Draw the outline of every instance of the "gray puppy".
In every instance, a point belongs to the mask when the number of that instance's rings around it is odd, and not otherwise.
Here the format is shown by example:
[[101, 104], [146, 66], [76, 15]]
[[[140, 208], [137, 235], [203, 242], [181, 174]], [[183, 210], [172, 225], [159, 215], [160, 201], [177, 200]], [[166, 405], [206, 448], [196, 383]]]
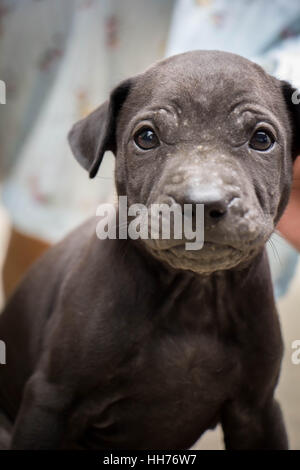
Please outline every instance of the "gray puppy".
[[155, 202], [205, 204], [205, 242], [202, 250], [188, 251], [183, 248], [183, 240], [98, 240], [95, 231], [97, 219], [89, 220], [52, 249], [35, 264], [10, 300], [0, 320], [0, 338], [7, 344], [7, 365], [0, 367], [0, 407], [15, 425], [10, 446], [14, 449], [53, 449], [57, 448], [110, 449], [181, 449], [190, 447], [203, 432], [221, 422], [227, 449], [286, 449], [288, 444], [279, 406], [274, 400], [274, 390], [278, 381], [283, 347], [266, 254], [264, 247], [287, 203], [291, 185], [293, 160], [300, 151], [300, 111], [292, 101], [293, 89], [286, 83], [269, 76], [257, 65], [236, 55], [214, 51], [197, 51], [176, 56], [155, 64], [144, 73], [123, 82], [113, 90], [110, 99], [72, 129], [69, 138], [75, 156], [92, 178], [96, 174], [105, 151], [112, 150], [116, 157], [116, 184], [119, 195], [127, 195], [129, 204], [142, 203], [148, 207]]

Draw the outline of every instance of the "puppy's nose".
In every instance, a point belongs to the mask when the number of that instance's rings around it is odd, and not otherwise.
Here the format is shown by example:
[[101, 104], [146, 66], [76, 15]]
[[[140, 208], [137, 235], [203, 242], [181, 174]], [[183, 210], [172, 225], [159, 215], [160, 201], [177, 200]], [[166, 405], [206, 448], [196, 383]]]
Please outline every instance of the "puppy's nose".
[[193, 212], [193, 217], [196, 213], [196, 208], [197, 204], [204, 204], [204, 215], [206, 224], [213, 224], [217, 222], [221, 219], [225, 218], [228, 211], [228, 202], [231, 198], [225, 197], [229, 195], [223, 194], [223, 191], [217, 188], [203, 188], [192, 188], [183, 192], [175, 197], [177, 203], [181, 204], [182, 206], [185, 204], [192, 204]]
[[218, 191], [210, 191], [208, 192], [200, 193], [197, 203], [202, 203], [204, 206], [204, 210], [205, 218], [215, 222], [225, 217], [228, 207], [225, 198], [220, 195]]

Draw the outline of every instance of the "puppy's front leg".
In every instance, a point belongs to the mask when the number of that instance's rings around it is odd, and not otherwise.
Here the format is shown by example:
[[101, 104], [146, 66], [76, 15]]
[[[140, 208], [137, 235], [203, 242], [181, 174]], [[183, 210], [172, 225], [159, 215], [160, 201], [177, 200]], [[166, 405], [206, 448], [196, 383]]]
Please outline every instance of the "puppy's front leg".
[[222, 426], [224, 434], [224, 438], [226, 449], [237, 450], [288, 450], [288, 440], [279, 404], [272, 397], [264, 406], [256, 407], [234, 402], [226, 405], [222, 417]]
[[35, 450], [40, 449], [58, 449], [62, 440], [65, 424], [65, 411], [68, 406], [70, 396], [65, 390], [58, 386], [49, 383], [43, 373], [37, 371], [28, 381], [25, 388], [21, 405], [14, 427], [11, 448], [14, 449], [31, 449]]

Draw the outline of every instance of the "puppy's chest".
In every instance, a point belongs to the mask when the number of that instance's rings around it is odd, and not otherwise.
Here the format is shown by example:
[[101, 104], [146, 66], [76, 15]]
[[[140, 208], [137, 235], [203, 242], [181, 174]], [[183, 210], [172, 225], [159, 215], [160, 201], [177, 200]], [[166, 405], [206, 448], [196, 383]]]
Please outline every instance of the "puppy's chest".
[[[125, 390], [146, 400], [148, 394], [151, 400], [155, 397], [163, 398], [167, 395], [168, 403], [173, 395], [190, 402], [194, 396], [198, 400], [205, 387], [204, 382], [209, 387], [220, 382], [225, 383], [230, 381], [230, 377], [235, 375], [236, 367], [240, 365], [239, 357], [240, 351], [233, 339], [234, 334], [238, 334], [233, 321], [227, 317], [231, 314], [224, 309], [219, 315], [215, 306], [208, 303], [201, 308], [201, 299], [196, 296], [178, 302], [167, 311], [163, 307], [160, 311], [152, 313], [154, 317], [139, 330], [138, 326], [131, 334], [127, 345], [120, 345], [121, 364], [116, 367], [114, 378], [118, 384], [123, 384]], [[231, 333], [231, 342], [226, 336]], [[218, 392], [213, 395], [218, 399]]]
[[[85, 401], [82, 411], [86, 416], [88, 425], [84, 437], [84, 446], [98, 448], [106, 445], [119, 448], [134, 448], [145, 445], [156, 447], [171, 447], [191, 445], [204, 430], [211, 425], [217, 415], [222, 404], [228, 396], [235, 380], [238, 366], [230, 351], [216, 338], [199, 332], [159, 329], [154, 329], [150, 335], [129, 348], [121, 366], [116, 367], [115, 372], [108, 382]], [[182, 430], [187, 441], [180, 439]], [[160, 436], [160, 441], [155, 440]]]
[[[233, 371], [232, 351], [221, 343], [218, 338], [209, 334], [202, 334], [198, 332], [180, 331], [175, 332], [163, 331], [155, 331], [153, 337], [143, 344], [139, 344], [134, 355], [129, 362], [127, 372], [128, 379], [127, 383], [129, 390], [133, 390], [135, 395], [151, 401], [154, 397], [171, 402], [175, 396], [179, 403], [190, 403], [200, 398], [204, 399], [204, 390], [221, 382], [223, 383], [227, 381], [229, 370]], [[213, 395], [218, 402], [218, 391]]]

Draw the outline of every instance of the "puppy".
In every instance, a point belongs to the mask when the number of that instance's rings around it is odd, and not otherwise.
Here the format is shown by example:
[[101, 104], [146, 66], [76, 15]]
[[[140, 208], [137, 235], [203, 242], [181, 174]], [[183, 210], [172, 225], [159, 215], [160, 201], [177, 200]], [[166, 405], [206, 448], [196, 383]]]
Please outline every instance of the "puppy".
[[204, 205], [204, 247], [198, 250], [185, 250], [184, 239], [97, 239], [95, 218], [88, 221], [51, 249], [35, 264], [10, 300], [0, 320], [0, 337], [7, 346], [7, 364], [0, 366], [0, 407], [14, 424], [10, 448], [18, 449], [187, 449], [209, 428], [221, 422], [226, 449], [287, 449], [288, 443], [280, 409], [273, 396], [278, 379], [283, 349], [279, 322], [275, 306], [265, 246], [288, 201], [292, 177], [292, 162], [300, 151], [299, 131], [300, 117], [299, 106], [293, 104], [295, 91], [291, 86], [268, 75], [257, 65], [236, 55], [215, 51], [196, 51], [172, 57], [156, 64], [143, 73], [123, 82], [113, 90], [109, 100], [72, 128], [69, 138], [75, 157], [92, 177], [96, 175], [105, 151], [110, 150], [116, 155], [115, 181], [119, 196], [127, 196], [129, 204], [144, 204], [148, 209], [154, 203]]

